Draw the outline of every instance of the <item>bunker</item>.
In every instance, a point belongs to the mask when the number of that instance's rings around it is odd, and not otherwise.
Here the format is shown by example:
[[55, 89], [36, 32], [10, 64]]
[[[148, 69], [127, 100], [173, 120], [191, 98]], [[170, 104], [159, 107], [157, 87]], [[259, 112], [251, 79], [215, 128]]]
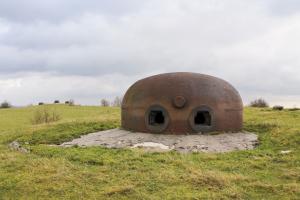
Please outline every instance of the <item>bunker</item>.
[[230, 132], [237, 132], [241, 130], [243, 122], [243, 105], [242, 100], [237, 90], [227, 82], [221, 79], [212, 76], [195, 73], [183, 72], [169, 73], [152, 76], [138, 81], [129, 88], [124, 97], [122, 104], [122, 128], [126, 130], [137, 132], [168, 134], [182, 134], [203, 133], [215, 131]]

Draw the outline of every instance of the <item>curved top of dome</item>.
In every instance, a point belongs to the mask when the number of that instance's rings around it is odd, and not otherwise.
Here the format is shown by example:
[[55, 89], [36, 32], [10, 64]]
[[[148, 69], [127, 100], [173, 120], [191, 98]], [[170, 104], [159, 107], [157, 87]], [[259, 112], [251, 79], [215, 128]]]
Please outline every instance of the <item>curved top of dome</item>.
[[229, 108], [232, 107], [239, 108], [243, 107], [241, 98], [237, 90], [230, 84], [222, 79], [207, 75], [197, 73], [183, 72], [177, 72], [173, 73], [168, 73], [156, 75], [139, 80], [131, 86], [125, 94], [122, 106], [131, 108], [145, 106], [149, 104], [149, 102], [156, 103], [170, 101], [174, 101], [174, 98], [179, 97], [183, 97], [185, 101], [190, 104], [194, 102], [201, 103], [207, 105], [214, 106], [222, 104], [224, 106]]

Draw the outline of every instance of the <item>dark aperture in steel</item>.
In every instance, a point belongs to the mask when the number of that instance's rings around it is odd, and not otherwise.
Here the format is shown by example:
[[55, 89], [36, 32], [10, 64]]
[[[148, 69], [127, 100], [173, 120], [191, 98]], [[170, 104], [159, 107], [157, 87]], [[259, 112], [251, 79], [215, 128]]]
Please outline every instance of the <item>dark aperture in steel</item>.
[[214, 129], [214, 123], [213, 121], [214, 117], [213, 118], [213, 113], [212, 109], [206, 106], [201, 106], [196, 108], [191, 112], [189, 119], [189, 121], [190, 127], [196, 132], [208, 132]]
[[211, 126], [211, 116], [209, 112], [207, 111], [198, 111], [195, 117], [194, 118], [194, 124], [196, 125]]
[[133, 131], [140, 132], [150, 132], [166, 134], [174, 134], [201, 133], [215, 131], [239, 131], [242, 129], [243, 117], [243, 105], [241, 97], [235, 88], [227, 82], [221, 79], [203, 74], [182, 72], [171, 73], [155, 75], [138, 81], [129, 88], [124, 97], [122, 104], [122, 128]]
[[167, 127], [169, 123], [169, 117], [167, 112], [162, 106], [156, 105], [152, 105], [154, 106], [150, 106], [145, 116], [145, 122], [148, 129], [152, 132], [159, 133], [165, 130]]
[[149, 125], [154, 126], [159, 126], [163, 124], [164, 124], [165, 120], [165, 118], [162, 111], [152, 110], [151, 112], [150, 110], [149, 117]]

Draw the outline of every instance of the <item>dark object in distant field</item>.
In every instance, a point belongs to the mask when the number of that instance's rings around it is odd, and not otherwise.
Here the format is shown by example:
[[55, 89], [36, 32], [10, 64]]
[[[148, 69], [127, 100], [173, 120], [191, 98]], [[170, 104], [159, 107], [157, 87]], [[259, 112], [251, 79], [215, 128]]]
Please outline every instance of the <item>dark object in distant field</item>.
[[70, 101], [65, 101], [65, 104], [70, 106], [74, 106], [75, 104], [74, 100], [72, 99], [68, 100]]
[[43, 102], [39, 102], [38, 105], [44, 105], [44, 103]]
[[5, 101], [1, 103], [0, 108], [5, 109], [6, 108], [10, 108], [13, 106], [7, 101]]
[[55, 100], [54, 103], [55, 104], [59, 104], [61, 102], [59, 100]]
[[263, 99], [261, 98], [259, 99], [257, 99], [251, 102], [250, 103], [250, 107], [254, 107], [263, 108], [269, 107], [268, 103]]
[[195, 73], [179, 72], [181, 73], [170, 73], [153, 76], [138, 81], [129, 88], [124, 97], [122, 104], [122, 128], [133, 131], [140, 132], [151, 132], [169, 134], [181, 134], [205, 132], [220, 131], [241, 131], [243, 122], [243, 105], [242, 100], [237, 90], [226, 81], [211, 76]]
[[284, 109], [284, 107], [279, 105], [275, 105], [274, 107], [273, 105], [273, 110], [279, 110], [280, 111]]

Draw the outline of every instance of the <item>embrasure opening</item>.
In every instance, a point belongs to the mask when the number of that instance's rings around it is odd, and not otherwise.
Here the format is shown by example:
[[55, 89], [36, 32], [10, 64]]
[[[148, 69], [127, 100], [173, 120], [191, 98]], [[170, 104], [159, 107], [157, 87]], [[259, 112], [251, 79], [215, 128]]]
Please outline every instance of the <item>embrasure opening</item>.
[[165, 122], [165, 117], [163, 113], [163, 111], [157, 110], [151, 110], [149, 113], [149, 125], [154, 126], [159, 126], [164, 124]]
[[199, 106], [192, 111], [188, 120], [189, 120], [190, 127], [196, 132], [199, 133], [203, 133], [208, 132], [214, 129], [215, 128], [214, 115], [213, 111], [210, 107], [206, 106]]
[[168, 113], [162, 106], [158, 105], [152, 105], [145, 114], [145, 124], [149, 132], [160, 133], [164, 131], [168, 126], [169, 122], [169, 117]]
[[209, 112], [210, 111], [197, 111], [197, 112], [194, 118], [194, 123], [195, 125], [206, 126], [211, 126], [211, 116]]

